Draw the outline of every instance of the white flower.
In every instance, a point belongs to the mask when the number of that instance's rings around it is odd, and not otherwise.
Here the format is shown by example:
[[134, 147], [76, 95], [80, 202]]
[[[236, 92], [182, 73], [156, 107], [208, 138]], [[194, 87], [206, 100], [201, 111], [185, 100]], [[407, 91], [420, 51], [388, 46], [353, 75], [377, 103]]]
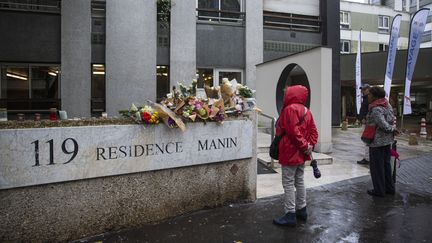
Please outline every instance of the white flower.
[[131, 112], [137, 112], [138, 110], [138, 109], [132, 102], [132, 105], [130, 109]]

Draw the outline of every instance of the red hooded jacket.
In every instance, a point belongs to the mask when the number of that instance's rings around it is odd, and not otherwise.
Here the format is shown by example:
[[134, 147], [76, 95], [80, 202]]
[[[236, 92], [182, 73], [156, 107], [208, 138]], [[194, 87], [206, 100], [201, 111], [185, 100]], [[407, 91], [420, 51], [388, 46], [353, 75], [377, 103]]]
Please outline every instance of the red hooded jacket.
[[279, 144], [279, 163], [282, 165], [294, 166], [303, 164], [306, 160], [310, 160], [310, 156], [303, 154], [307, 149], [309, 144], [313, 146], [317, 143], [318, 133], [312, 114], [308, 109], [303, 121], [298, 125], [299, 121], [305, 113], [305, 107], [304, 105], [308, 96], [308, 90], [304, 86], [298, 85], [287, 87], [285, 92], [283, 109], [276, 126], [276, 134], [279, 135], [285, 132]]

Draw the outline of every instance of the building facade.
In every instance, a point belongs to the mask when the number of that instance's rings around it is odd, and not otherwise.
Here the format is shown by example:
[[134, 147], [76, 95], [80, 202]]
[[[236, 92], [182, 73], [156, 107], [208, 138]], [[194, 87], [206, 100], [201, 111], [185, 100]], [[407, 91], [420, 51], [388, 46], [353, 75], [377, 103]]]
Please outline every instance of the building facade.
[[[0, 0], [0, 30], [3, 34], [0, 43], [1, 86], [0, 107], [6, 107], [11, 114], [18, 112], [43, 112], [53, 107], [67, 111], [70, 117], [84, 117], [97, 116], [105, 110], [109, 116], [117, 116], [119, 110], [128, 109], [131, 103], [144, 104], [147, 100], [158, 101], [178, 82], [190, 83], [196, 77], [200, 89], [204, 84], [217, 85], [223, 77], [234, 79], [255, 89], [255, 82], [265, 82], [255, 78], [255, 65], [264, 62], [319, 46], [333, 47], [333, 84], [334, 110], [339, 111], [340, 102], [339, 41], [338, 14], [340, 5], [338, 1], [258, 0], [164, 0], [152, 1], [130, 0], [45, 0], [37, 1], [15, 0]], [[339, 124], [339, 112], [334, 112], [333, 121]]]
[[357, 53], [359, 33], [362, 29], [362, 52], [369, 52], [386, 51], [388, 47], [389, 36], [393, 19], [398, 14], [402, 15], [400, 34], [398, 41], [398, 49], [406, 49], [408, 45], [410, 14], [405, 11], [399, 11], [389, 6], [366, 3], [361, 3], [346, 1], [340, 1], [340, 50], [341, 54]]

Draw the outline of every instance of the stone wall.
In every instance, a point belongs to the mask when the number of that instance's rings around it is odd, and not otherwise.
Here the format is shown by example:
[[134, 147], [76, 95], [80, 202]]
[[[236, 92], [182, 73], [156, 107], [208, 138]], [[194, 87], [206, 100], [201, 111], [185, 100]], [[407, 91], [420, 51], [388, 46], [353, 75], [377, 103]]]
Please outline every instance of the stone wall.
[[229, 202], [235, 202], [241, 200], [255, 200], [256, 192], [256, 160], [246, 159], [226, 162], [131, 174], [28, 187], [4, 190], [0, 190], [0, 242], [54, 242], [67, 241], [118, 229], [137, 226], [145, 223], [158, 221], [167, 218], [208, 207], [214, 207]]
[[[205, 163], [191, 163], [165, 169], [142, 170], [130, 173], [78, 180], [20, 187], [10, 186], [6, 189], [0, 190], [0, 242], [30, 241], [35, 242], [56, 242], [72, 240], [109, 231], [138, 226], [146, 223], [160, 221], [167, 218], [208, 207], [215, 207], [229, 202], [252, 201], [256, 199], [256, 125], [257, 115], [253, 113], [238, 122], [243, 125], [244, 119], [252, 122], [252, 129], [241, 138], [251, 140], [252, 151], [246, 158], [242, 158]], [[212, 126], [224, 127], [225, 123], [221, 125], [210, 123], [206, 125], [196, 123], [187, 125], [187, 131], [197, 134], [206, 134], [211, 138], [215, 137], [208, 132]], [[4, 176], [6, 171], [12, 172], [13, 164], [6, 165], [4, 158], [0, 157], [0, 183], [6, 184], [11, 177]], [[79, 167], [79, 160], [68, 164], [59, 166], [72, 166]], [[162, 130], [169, 130], [161, 125], [153, 129]], [[23, 167], [18, 167], [15, 173], [20, 174]], [[78, 173], [78, 170], [71, 169], [69, 173]], [[5, 142], [5, 136], [1, 136], [0, 142]], [[173, 161], [159, 161], [163, 163], [169, 164]], [[71, 151], [71, 147], [66, 146], [66, 151]], [[59, 129], [79, 129], [77, 128], [55, 128]], [[27, 162], [16, 160], [17, 164]], [[26, 129], [16, 129], [16, 133]], [[34, 167], [42, 170], [42, 165]], [[47, 169], [55, 165], [45, 165]], [[88, 140], [92, 140], [90, 132]], [[133, 159], [132, 163], [140, 163]], [[30, 165], [29, 170], [35, 168]], [[231, 132], [233, 135], [239, 131]], [[164, 133], [154, 132], [159, 135]], [[226, 128], [230, 127], [228, 122]]]

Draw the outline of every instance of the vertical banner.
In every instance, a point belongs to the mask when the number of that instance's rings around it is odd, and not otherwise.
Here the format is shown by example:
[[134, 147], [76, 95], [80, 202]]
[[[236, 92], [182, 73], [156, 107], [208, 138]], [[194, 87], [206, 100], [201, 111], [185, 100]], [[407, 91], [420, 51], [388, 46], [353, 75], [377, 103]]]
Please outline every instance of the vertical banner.
[[385, 78], [384, 87], [386, 94], [386, 98], [389, 99], [391, 87], [393, 73], [396, 54], [397, 49], [398, 37], [399, 37], [401, 18], [402, 18], [401, 14], [399, 14], [394, 17], [392, 24], [391, 32], [390, 34], [388, 46], [388, 54], [386, 66]]
[[361, 31], [360, 29], [358, 40], [358, 46], [357, 50], [355, 71], [356, 75], [355, 79], [356, 81], [356, 102], [357, 114], [359, 114], [360, 113], [361, 103], [362, 96], [360, 88], [361, 86]]
[[422, 36], [424, 31], [427, 18], [429, 13], [429, 9], [423, 8], [416, 12], [411, 21], [410, 28], [409, 42], [408, 49], [406, 67], [405, 87], [403, 113], [404, 115], [412, 113], [411, 104], [410, 91], [410, 87], [417, 58], [421, 41]]

